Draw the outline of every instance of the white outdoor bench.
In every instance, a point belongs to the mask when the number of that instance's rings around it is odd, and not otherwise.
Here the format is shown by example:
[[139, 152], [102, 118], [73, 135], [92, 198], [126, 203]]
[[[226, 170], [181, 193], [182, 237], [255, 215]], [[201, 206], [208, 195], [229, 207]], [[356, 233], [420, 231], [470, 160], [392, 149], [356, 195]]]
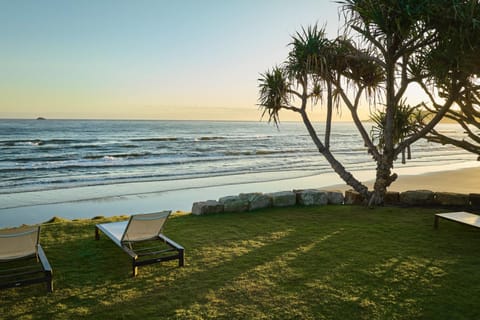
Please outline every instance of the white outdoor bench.
[[438, 224], [439, 218], [440, 218], [452, 221], [463, 224], [469, 225], [475, 227], [480, 228], [480, 216], [478, 215], [466, 212], [452, 212], [450, 213], [443, 213], [435, 214], [434, 227], [436, 229], [438, 228]]

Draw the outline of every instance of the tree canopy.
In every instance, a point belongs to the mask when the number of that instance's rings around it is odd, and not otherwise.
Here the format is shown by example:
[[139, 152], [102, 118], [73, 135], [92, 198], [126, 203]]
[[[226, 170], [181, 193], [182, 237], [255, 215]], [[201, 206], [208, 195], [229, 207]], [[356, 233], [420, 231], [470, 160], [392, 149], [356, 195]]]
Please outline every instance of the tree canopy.
[[[280, 110], [284, 109], [299, 113], [313, 141], [320, 152], [344, 181], [365, 197], [372, 206], [382, 204], [387, 189], [398, 176], [392, 172], [394, 162], [400, 154], [405, 162], [405, 152], [417, 139], [426, 138], [434, 142], [453, 143], [436, 131], [435, 126], [445, 117], [455, 120], [465, 129], [470, 140], [461, 142], [466, 146], [473, 143], [478, 153], [479, 137], [472, 126], [478, 129], [480, 88], [476, 80], [480, 65], [475, 53], [480, 51], [480, 4], [475, 0], [345, 0], [340, 2], [345, 22], [343, 35], [334, 39], [328, 39], [323, 29], [315, 25], [302, 29], [293, 36], [289, 45], [291, 49], [286, 61], [261, 75], [259, 81], [259, 105], [270, 120], [278, 124]], [[369, 190], [340, 163], [330, 149], [330, 134], [333, 108], [341, 106], [347, 108], [364, 143], [376, 166], [376, 178], [373, 190]], [[309, 101], [315, 105], [320, 100], [327, 110], [323, 140], [315, 130], [306, 107]], [[366, 98], [373, 106], [372, 118], [376, 124], [372, 132], [368, 132], [358, 113], [361, 102]], [[429, 100], [412, 107], [406, 103], [408, 89], [414, 85], [420, 86]]]

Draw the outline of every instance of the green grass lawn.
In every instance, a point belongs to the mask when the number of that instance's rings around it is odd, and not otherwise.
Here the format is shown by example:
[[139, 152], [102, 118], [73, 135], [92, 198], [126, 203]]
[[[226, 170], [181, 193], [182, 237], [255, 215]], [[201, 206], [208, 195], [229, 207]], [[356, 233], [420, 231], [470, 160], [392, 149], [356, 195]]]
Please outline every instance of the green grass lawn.
[[411, 208], [378, 208], [373, 210], [356, 206], [323, 206], [325, 207], [273, 209], [254, 212], [203, 216], [181, 215], [173, 216], [166, 225], [165, 234], [186, 248], [185, 268], [178, 268], [176, 261], [142, 267], [137, 278], [131, 278], [130, 258], [103, 235], [99, 241], [94, 241], [94, 224], [115, 219], [87, 220], [47, 224], [42, 227], [41, 242], [54, 270], [54, 292], [47, 295], [44, 284], [0, 291], [0, 318], [5, 319], [242, 319], [480, 319], [480, 230], [443, 220], [438, 230], [433, 230], [433, 215], [443, 210]]

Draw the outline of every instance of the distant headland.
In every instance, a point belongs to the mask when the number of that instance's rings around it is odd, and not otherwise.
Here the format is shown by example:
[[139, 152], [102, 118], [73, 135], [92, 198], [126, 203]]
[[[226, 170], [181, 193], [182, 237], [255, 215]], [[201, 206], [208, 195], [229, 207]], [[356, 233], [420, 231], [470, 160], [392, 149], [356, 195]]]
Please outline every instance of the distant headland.
[[46, 118], [42, 117], [37, 117], [36, 120], [46, 120]]

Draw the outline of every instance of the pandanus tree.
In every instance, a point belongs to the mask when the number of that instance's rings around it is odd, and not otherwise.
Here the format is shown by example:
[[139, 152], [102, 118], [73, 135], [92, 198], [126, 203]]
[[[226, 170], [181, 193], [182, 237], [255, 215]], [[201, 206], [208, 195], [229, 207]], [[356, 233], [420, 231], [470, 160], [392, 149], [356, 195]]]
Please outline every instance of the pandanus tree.
[[[472, 80], [480, 63], [475, 64], [473, 51], [480, 49], [480, 40], [475, 36], [480, 30], [480, 17], [477, 0], [346, 0], [341, 2], [346, 22], [345, 35], [334, 40], [328, 40], [323, 30], [315, 26], [305, 29], [293, 36], [290, 44], [291, 50], [286, 62], [261, 75], [259, 105], [273, 122], [278, 123], [280, 110], [285, 109], [299, 113], [316, 147], [345, 182], [357, 191], [373, 205], [382, 204], [387, 189], [398, 177], [392, 172], [394, 161], [418, 139], [426, 137], [446, 114], [457, 104], [467, 104], [466, 97], [479, 96], [479, 88]], [[372, 191], [359, 181], [335, 158], [330, 149], [331, 112], [334, 105], [340, 104], [347, 108], [368, 152], [376, 163], [376, 178]], [[405, 106], [408, 90], [414, 84], [418, 84], [425, 92], [430, 101], [418, 105], [433, 110], [433, 115], [427, 118], [417, 119], [415, 124], [410, 116], [402, 119], [402, 114], [419, 110], [407, 110]], [[323, 142], [316, 132], [308, 114], [307, 105], [310, 100], [315, 104], [321, 97], [326, 97], [327, 107], [326, 127]], [[376, 139], [382, 143], [375, 143], [359, 116], [359, 108], [364, 97], [371, 101], [378, 113], [379, 128]], [[357, 36], [357, 43], [350, 39], [352, 35]]]
[[[374, 94], [376, 85], [383, 79], [381, 72], [371, 61], [359, 59], [358, 55], [366, 54], [355, 48], [351, 42], [341, 38], [331, 41], [326, 38], [324, 30], [314, 25], [298, 33], [292, 37], [291, 48], [287, 61], [281, 66], [277, 66], [261, 75], [259, 82], [259, 105], [263, 110], [263, 115], [268, 114], [269, 120], [278, 124], [280, 110], [284, 109], [299, 113], [309, 134], [319, 151], [329, 163], [334, 171], [349, 185], [368, 198], [368, 188], [353, 176], [337, 159], [330, 150], [330, 141], [333, 110], [340, 94], [335, 83], [341, 82], [345, 74], [350, 78], [361, 84], [362, 92], [366, 89], [369, 93]], [[310, 101], [315, 105], [322, 96], [325, 88], [326, 92], [327, 115], [325, 121], [325, 131], [322, 140], [312, 124], [307, 107]], [[349, 107], [356, 116], [356, 121], [361, 122], [356, 112], [361, 95], [361, 91], [357, 96], [357, 100]], [[362, 133], [368, 137], [368, 132], [364, 129]], [[374, 145], [370, 142], [372, 149]]]
[[[480, 161], [480, 82], [478, 78], [480, 70], [479, 48], [480, 20], [480, 4], [476, 1], [464, 1], [459, 4], [455, 2], [454, 6], [437, 6], [436, 19], [431, 19], [430, 23], [436, 25], [439, 33], [436, 43], [427, 51], [419, 64], [423, 64], [425, 68], [431, 71], [430, 77], [426, 77], [422, 84], [427, 93], [429, 83], [434, 82], [439, 86], [438, 95], [444, 99], [455, 93], [455, 106], [446, 110], [444, 117], [463, 128], [464, 136], [460, 137], [447, 136], [432, 128], [426, 137], [430, 141], [445, 144], [451, 144], [478, 155]], [[430, 95], [431, 104], [424, 106], [431, 114], [442, 113], [442, 105], [437, 103], [432, 95]], [[450, 80], [452, 73], [464, 87], [458, 90]], [[418, 65], [413, 69], [417, 71], [418, 78], [422, 78]]]

